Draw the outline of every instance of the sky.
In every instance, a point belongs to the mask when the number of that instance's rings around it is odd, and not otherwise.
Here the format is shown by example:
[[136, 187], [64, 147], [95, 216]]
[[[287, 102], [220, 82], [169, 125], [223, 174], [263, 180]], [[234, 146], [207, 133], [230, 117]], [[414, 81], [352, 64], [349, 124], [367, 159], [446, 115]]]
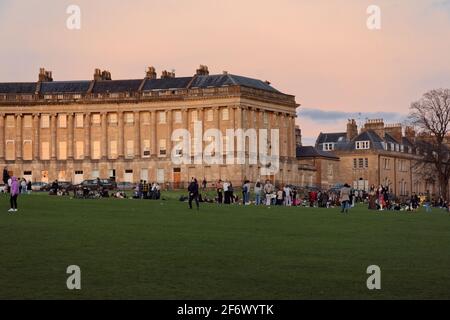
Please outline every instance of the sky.
[[[192, 75], [201, 63], [208, 65], [211, 73], [228, 72], [270, 81], [278, 90], [295, 96], [300, 105], [297, 122], [302, 127], [304, 144], [313, 144], [319, 132], [345, 131], [347, 118], [354, 118], [361, 122], [368, 118], [384, 118], [387, 123], [404, 122], [411, 102], [419, 99], [423, 93], [434, 88], [450, 88], [450, 0], [221, 0], [95, 0], [0, 0], [0, 82], [36, 81], [39, 67], [45, 67], [53, 72], [54, 80], [92, 79], [93, 70], [97, 67], [111, 71], [113, 79], [142, 78], [147, 66], [156, 66], [159, 75], [163, 69], [174, 70], [178, 76]], [[81, 30], [69, 30], [66, 26], [67, 15], [66, 10], [69, 5], [78, 5], [81, 10]], [[370, 4], [381, 8], [381, 30], [368, 30], [366, 22], [369, 17], [367, 9]]]

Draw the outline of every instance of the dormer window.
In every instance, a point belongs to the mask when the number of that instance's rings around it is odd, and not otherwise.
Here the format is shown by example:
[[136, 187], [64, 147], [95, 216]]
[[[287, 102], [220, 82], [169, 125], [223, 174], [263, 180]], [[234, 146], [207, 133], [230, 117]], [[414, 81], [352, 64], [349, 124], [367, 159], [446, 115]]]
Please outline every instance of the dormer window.
[[370, 141], [357, 141], [355, 145], [356, 145], [356, 149], [359, 150], [365, 150], [370, 149]]
[[334, 149], [334, 143], [324, 143], [323, 146], [323, 151], [333, 151]]

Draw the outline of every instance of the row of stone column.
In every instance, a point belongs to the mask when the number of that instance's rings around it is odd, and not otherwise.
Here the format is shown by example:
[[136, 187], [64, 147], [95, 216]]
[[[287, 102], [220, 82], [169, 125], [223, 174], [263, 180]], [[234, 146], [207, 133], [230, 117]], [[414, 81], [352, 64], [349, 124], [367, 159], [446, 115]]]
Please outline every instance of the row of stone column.
[[[263, 119], [263, 113], [254, 108], [236, 107], [229, 107], [229, 119], [235, 128], [247, 129], [249, 127], [260, 129]], [[287, 141], [288, 148], [287, 152], [288, 156], [295, 156], [295, 133], [294, 117], [290, 115], [285, 115], [286, 119], [281, 119], [282, 113], [279, 113], [280, 118], [278, 123], [280, 128], [286, 125], [282, 122], [287, 120]], [[33, 146], [33, 159], [40, 159], [41, 136], [41, 114], [32, 114]], [[74, 159], [75, 140], [74, 142], [75, 130], [75, 113], [64, 113], [67, 118], [67, 159]], [[22, 145], [23, 143], [23, 114], [15, 114], [15, 153], [16, 160], [22, 159], [23, 155]], [[101, 149], [101, 158], [105, 160], [108, 156], [108, 112], [101, 112], [101, 139], [100, 143]], [[57, 113], [49, 114], [50, 118], [50, 157], [53, 161], [57, 159], [57, 143], [58, 139], [57, 134]], [[91, 154], [91, 117], [92, 113], [83, 113], [84, 143], [84, 157], [89, 158]], [[128, 111], [112, 112], [117, 113], [118, 123], [118, 135], [117, 150], [119, 158], [123, 158], [125, 154], [125, 148], [124, 125], [125, 127], [124, 114]], [[159, 111], [150, 111], [150, 132], [156, 134], [151, 134], [150, 141], [150, 149], [152, 155], [158, 155], [157, 127]], [[140, 157], [142, 153], [141, 144], [141, 129], [140, 112], [136, 111], [134, 113], [134, 139], [135, 157]], [[0, 114], [0, 159], [5, 159], [5, 137], [7, 128], [5, 124], [6, 114]], [[167, 149], [171, 150], [172, 144], [170, 136], [173, 130], [173, 111], [169, 109], [166, 113], [166, 125], [168, 126]], [[182, 109], [182, 120], [184, 128], [191, 128], [192, 123], [189, 118], [188, 109]], [[212, 109], [216, 128], [221, 128], [220, 113], [221, 109], [217, 107]], [[198, 119], [205, 125], [205, 109], [196, 107]], [[268, 120], [267, 129], [272, 129], [272, 122], [270, 118]], [[247, 123], [244, 123], [244, 113], [247, 113]]]

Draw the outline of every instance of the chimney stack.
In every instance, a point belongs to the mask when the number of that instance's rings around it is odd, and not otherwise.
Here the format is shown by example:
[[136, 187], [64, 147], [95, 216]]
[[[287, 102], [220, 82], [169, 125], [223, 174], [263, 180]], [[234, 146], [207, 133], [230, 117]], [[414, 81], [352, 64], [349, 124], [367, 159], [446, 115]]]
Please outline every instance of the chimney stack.
[[355, 119], [349, 119], [347, 125], [347, 140], [350, 141], [355, 138], [358, 134], [358, 128]]
[[392, 136], [396, 141], [400, 143], [402, 140], [403, 135], [402, 130], [402, 125], [399, 123], [395, 124], [390, 124], [385, 126], [385, 130], [384, 131]]
[[384, 120], [382, 119], [368, 119], [365, 124], [363, 129], [361, 130], [366, 131], [371, 130], [375, 132], [379, 137], [383, 139], [385, 135], [385, 127]]
[[101, 71], [101, 69], [96, 68], [94, 72], [94, 79], [95, 81], [106, 80], [111, 80], [111, 74], [110, 72], [105, 70], [106, 71]]
[[296, 125], [295, 128], [295, 133], [296, 145], [297, 147], [301, 147], [302, 145], [302, 132], [299, 126]]
[[175, 72], [168, 72], [167, 70], [164, 70], [163, 72], [162, 70], [161, 79], [175, 78]]
[[52, 71], [46, 71], [45, 68], [40, 68], [40, 70], [38, 80], [40, 82], [53, 82]]
[[157, 77], [156, 69], [152, 66], [148, 67], [148, 69], [146, 73], [146, 78], [149, 79], [156, 79]]
[[201, 76], [208, 76], [209, 74], [208, 66], [204, 65], [200, 65], [199, 69], [196, 70], [196, 75]]
[[405, 129], [405, 135], [408, 139], [412, 140], [416, 137], [416, 133], [413, 127], [407, 126]]

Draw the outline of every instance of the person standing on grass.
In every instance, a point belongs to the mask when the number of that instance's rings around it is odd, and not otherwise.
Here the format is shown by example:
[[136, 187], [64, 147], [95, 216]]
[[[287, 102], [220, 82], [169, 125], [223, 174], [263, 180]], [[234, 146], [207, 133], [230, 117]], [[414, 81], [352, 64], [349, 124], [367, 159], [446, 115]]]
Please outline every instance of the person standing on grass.
[[205, 192], [207, 188], [207, 181], [205, 176], [202, 182], [202, 188], [203, 192]]
[[258, 179], [257, 181], [254, 188], [255, 198], [255, 204], [258, 206], [262, 204], [261, 197], [262, 185]]
[[23, 178], [21, 181], [20, 186], [21, 184], [21, 194], [26, 194], [27, 192], [27, 183], [25, 179]]
[[32, 185], [31, 180], [29, 180], [27, 186], [28, 195], [29, 194], [33, 193], [32, 192]]
[[11, 209], [10, 207], [9, 212], [16, 212], [18, 211], [17, 204], [17, 199], [19, 195], [20, 191], [19, 190], [19, 182], [16, 177], [13, 176], [11, 179], [10, 196], [10, 203]]
[[199, 186], [197, 180], [198, 179], [193, 178], [188, 188], [189, 196], [189, 208], [192, 209], [193, 209], [192, 203], [194, 199], [195, 200], [197, 208], [198, 211], [199, 209]]
[[291, 206], [292, 204], [292, 192], [291, 188], [287, 185], [285, 186], [284, 187], [284, 195], [285, 193], [284, 204], [286, 206]]
[[249, 204], [250, 198], [249, 200], [250, 188], [250, 182], [247, 180], [245, 180], [243, 185], [242, 187], [243, 201], [243, 205], [245, 205]]
[[3, 182], [5, 185], [5, 191], [3, 192], [8, 193], [9, 191], [9, 185], [8, 183], [10, 179], [10, 177], [7, 167], [4, 167], [3, 174]]
[[223, 202], [223, 187], [222, 180], [219, 179], [219, 180], [216, 186], [217, 194], [217, 200], [219, 204], [222, 204]]
[[350, 187], [347, 183], [341, 188], [340, 193], [341, 211], [341, 213], [348, 213], [348, 211], [350, 204], [350, 195], [351, 191]]

